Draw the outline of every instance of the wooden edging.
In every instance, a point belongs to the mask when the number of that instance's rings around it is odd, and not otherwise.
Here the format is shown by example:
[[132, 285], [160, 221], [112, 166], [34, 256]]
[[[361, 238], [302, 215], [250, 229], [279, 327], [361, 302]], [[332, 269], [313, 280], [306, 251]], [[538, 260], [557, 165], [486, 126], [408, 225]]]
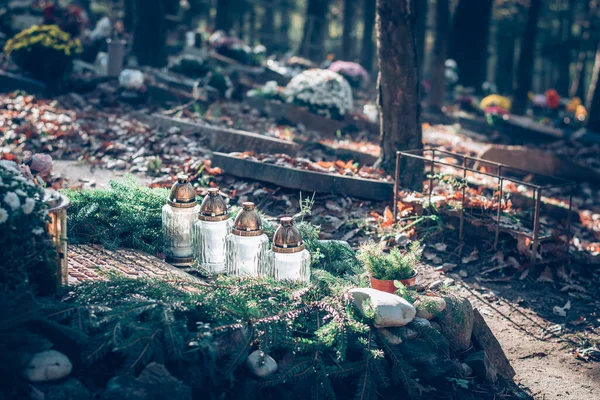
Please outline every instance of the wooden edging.
[[0, 70], [0, 92], [6, 93], [18, 90], [26, 91], [24, 92], [38, 96], [43, 96], [48, 94], [48, 88], [46, 84], [40, 81], [32, 79]]
[[380, 201], [388, 201], [392, 199], [393, 189], [393, 183], [354, 177], [350, 177], [337, 174], [330, 174], [293, 168], [239, 158], [239, 157], [221, 153], [213, 153], [213, 165], [220, 167], [227, 173], [239, 177], [262, 181], [288, 188], [311, 192], [330, 193]]
[[299, 151], [299, 145], [290, 141], [270, 137], [250, 132], [226, 128], [217, 127], [165, 116], [160, 114], [144, 115], [136, 114], [138, 118], [148, 123], [156, 126], [162, 129], [168, 129], [172, 127], [177, 127], [184, 131], [197, 133], [209, 139], [209, 146], [211, 150], [231, 152], [237, 151], [238, 152], [251, 151], [265, 153], [283, 153], [293, 156]]
[[248, 104], [264, 112], [277, 120], [285, 120], [294, 125], [302, 124], [307, 128], [321, 133], [330, 137], [335, 137], [336, 132], [350, 126], [354, 126], [360, 129], [366, 130], [373, 135], [379, 135], [379, 124], [368, 121], [355, 115], [346, 115], [343, 121], [334, 120], [315, 114], [304, 108], [295, 106], [291, 104], [283, 103], [257, 97], [247, 97], [245, 100]]

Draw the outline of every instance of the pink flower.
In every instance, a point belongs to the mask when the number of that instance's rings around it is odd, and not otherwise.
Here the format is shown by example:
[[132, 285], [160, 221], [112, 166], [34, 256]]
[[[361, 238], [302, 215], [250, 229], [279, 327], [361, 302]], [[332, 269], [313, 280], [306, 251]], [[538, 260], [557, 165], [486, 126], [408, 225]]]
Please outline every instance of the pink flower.
[[360, 64], [352, 62], [344, 61], [335, 61], [330, 65], [328, 69], [339, 74], [347, 76], [354, 79], [365, 81], [369, 81], [369, 74]]
[[51, 172], [53, 164], [51, 156], [47, 154], [34, 154], [29, 165], [30, 169], [35, 173], [37, 173], [41, 178], [47, 175]]

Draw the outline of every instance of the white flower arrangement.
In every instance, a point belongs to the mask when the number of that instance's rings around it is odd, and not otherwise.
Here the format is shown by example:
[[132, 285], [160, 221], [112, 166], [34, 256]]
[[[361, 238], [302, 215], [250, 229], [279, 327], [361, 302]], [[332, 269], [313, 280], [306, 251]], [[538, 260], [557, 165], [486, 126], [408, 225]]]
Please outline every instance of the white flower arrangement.
[[297, 105], [307, 107], [310, 111], [329, 118], [336, 119], [342, 119], [344, 115], [352, 110], [353, 104], [352, 89], [346, 80], [339, 74], [330, 70], [314, 69], [309, 69], [295, 76], [288, 84], [284, 90], [284, 95], [286, 103], [293, 103]]
[[[44, 229], [44, 224], [47, 217], [47, 206], [43, 204], [42, 189], [36, 185], [31, 185], [29, 180], [24, 177], [23, 174], [15, 162], [3, 160], [0, 163], [0, 202], [0, 230], [7, 234], [10, 230], [20, 231], [24, 235], [27, 231], [32, 232], [35, 230]], [[26, 227], [22, 224], [32, 225]], [[10, 229], [6, 229], [7, 224]]]

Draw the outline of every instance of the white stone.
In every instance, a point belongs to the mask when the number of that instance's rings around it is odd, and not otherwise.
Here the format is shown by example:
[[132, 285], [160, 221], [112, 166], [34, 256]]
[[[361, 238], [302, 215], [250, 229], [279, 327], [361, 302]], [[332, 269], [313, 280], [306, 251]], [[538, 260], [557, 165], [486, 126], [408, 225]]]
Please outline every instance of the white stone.
[[251, 373], [258, 377], [266, 377], [276, 372], [278, 368], [277, 362], [270, 356], [259, 350], [253, 352], [247, 357], [246, 364], [247, 367]]
[[348, 292], [350, 297], [358, 309], [363, 313], [363, 302], [369, 298], [371, 304], [375, 311], [374, 326], [378, 328], [404, 326], [410, 323], [414, 318], [416, 314], [416, 310], [414, 306], [404, 299], [396, 295], [370, 288], [358, 288], [352, 289]]
[[50, 350], [38, 353], [33, 356], [26, 365], [23, 371], [23, 377], [32, 382], [44, 382], [57, 380], [68, 376], [72, 370], [72, 365], [68, 357], [62, 353], [54, 350]]

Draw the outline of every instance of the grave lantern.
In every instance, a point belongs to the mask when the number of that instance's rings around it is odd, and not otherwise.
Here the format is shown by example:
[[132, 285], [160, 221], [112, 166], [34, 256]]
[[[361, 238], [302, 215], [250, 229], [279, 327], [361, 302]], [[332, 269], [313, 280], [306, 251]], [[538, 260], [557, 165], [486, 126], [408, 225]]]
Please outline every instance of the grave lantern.
[[196, 259], [201, 267], [212, 273], [221, 273], [225, 272], [225, 265], [226, 251], [225, 246], [227, 235], [231, 232], [232, 224], [226, 201], [219, 193], [219, 189], [211, 188], [201, 204], [198, 218], [194, 225], [194, 244]]
[[167, 258], [167, 262], [175, 266], [182, 267], [191, 266], [194, 262], [193, 230], [195, 222], [198, 216], [199, 210], [194, 189], [190, 182], [188, 177], [184, 175], [180, 175], [177, 182], [172, 186], [170, 194], [162, 210], [162, 222], [164, 245], [164, 250]]
[[268, 269], [270, 273], [275, 279], [282, 280], [290, 280], [308, 283], [310, 280], [310, 254], [306, 249], [299, 230], [294, 224], [292, 217], [284, 217], [280, 219], [280, 225], [274, 234], [272, 246], [267, 255], [268, 265]]
[[268, 248], [268, 237], [264, 234], [261, 219], [255, 208], [254, 202], [244, 202], [242, 211], [236, 216], [231, 233], [227, 236], [226, 243], [226, 269], [228, 274], [235, 275], [242, 275], [257, 276], [266, 275], [265, 267], [266, 255]]
[[56, 259], [56, 283], [58, 288], [66, 287], [68, 284], [68, 268], [67, 245], [67, 210], [70, 205], [69, 198], [53, 190], [45, 190], [44, 200], [49, 206], [48, 213], [50, 221], [47, 225], [47, 230], [54, 246], [57, 252]]

